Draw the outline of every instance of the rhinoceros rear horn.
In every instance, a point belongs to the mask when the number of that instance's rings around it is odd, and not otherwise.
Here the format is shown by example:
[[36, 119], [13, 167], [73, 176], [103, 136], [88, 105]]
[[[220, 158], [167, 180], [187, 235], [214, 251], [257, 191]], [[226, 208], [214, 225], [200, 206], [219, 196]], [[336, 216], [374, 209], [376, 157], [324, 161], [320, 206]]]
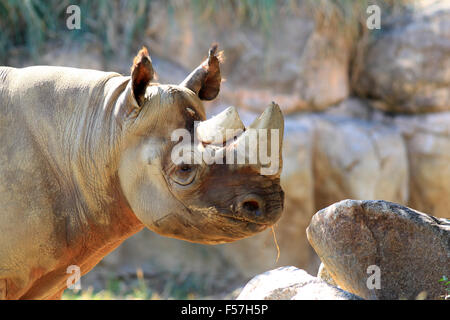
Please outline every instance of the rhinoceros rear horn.
[[220, 144], [226, 141], [227, 137], [227, 131], [231, 130], [234, 132], [242, 131], [245, 129], [244, 125], [241, 120], [238, 113], [234, 107], [230, 107], [208, 120], [199, 123], [197, 130], [197, 136], [202, 143], [207, 143]]
[[209, 50], [208, 58], [190, 74], [187, 77], [180, 85], [188, 88], [197, 94], [201, 100], [212, 100], [217, 96], [220, 90], [221, 79], [220, 68], [220, 63], [222, 59], [222, 52], [217, 52], [218, 47], [215, 43]]
[[132, 88], [134, 96], [139, 106], [141, 106], [144, 99], [145, 92], [148, 85], [150, 81], [154, 78], [155, 74], [153, 69], [152, 62], [146, 47], [143, 47], [138, 53], [134, 59], [132, 69], [131, 67], [131, 72]]

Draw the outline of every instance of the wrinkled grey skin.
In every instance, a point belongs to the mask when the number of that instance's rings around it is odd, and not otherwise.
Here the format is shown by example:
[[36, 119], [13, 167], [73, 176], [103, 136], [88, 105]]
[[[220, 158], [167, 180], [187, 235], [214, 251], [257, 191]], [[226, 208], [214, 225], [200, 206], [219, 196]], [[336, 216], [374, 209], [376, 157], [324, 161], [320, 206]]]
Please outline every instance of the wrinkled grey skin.
[[[67, 266], [78, 265], [84, 275], [124, 240], [145, 226], [160, 234], [190, 241], [212, 244], [233, 241], [266, 229], [279, 218], [283, 203], [283, 194], [279, 184], [279, 173], [273, 176], [262, 176], [250, 167], [198, 165], [187, 173], [170, 162], [170, 151], [174, 144], [170, 139], [171, 132], [178, 128], [192, 129], [193, 120], [205, 120], [205, 112], [198, 92], [183, 85], [162, 85], [150, 83], [153, 77], [151, 60], [144, 52], [135, 61], [131, 78], [114, 73], [59, 67], [38, 66], [20, 69], [0, 67], [0, 225], [0, 299], [46, 299], [59, 298], [67, 285]], [[262, 205], [263, 214], [253, 215], [241, 208], [242, 198], [255, 197]], [[186, 186], [176, 183], [181, 179], [191, 179], [194, 174], [192, 182]], [[200, 87], [208, 81], [207, 77], [200, 77]]]

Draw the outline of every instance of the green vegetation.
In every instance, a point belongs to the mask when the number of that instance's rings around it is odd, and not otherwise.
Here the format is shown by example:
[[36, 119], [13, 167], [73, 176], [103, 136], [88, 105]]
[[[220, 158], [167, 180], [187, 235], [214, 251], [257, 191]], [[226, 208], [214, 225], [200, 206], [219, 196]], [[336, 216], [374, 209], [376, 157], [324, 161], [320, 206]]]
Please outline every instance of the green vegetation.
[[101, 43], [105, 55], [111, 54], [112, 44], [116, 42], [114, 38], [119, 31], [122, 36], [123, 47], [127, 48], [135, 37], [136, 29], [145, 25], [148, 12], [150, 6], [148, 2], [139, 0], [119, 1], [100, 0], [96, 1], [82, 0], [75, 3], [80, 7], [82, 14], [80, 30], [69, 31], [66, 26], [66, 20], [68, 16], [66, 12], [67, 7], [73, 3], [68, 0], [61, 1], [57, 0], [0, 0], [0, 7], [0, 57], [0, 63], [6, 61], [12, 50], [17, 47], [24, 47], [32, 57], [37, 55], [39, 50], [45, 42], [66, 42], [76, 40], [80, 42], [95, 43]]
[[439, 281], [440, 282], [441, 282], [444, 287], [444, 290], [445, 292], [443, 296], [442, 295], [443, 299], [450, 299], [450, 281], [447, 276], [444, 275]]

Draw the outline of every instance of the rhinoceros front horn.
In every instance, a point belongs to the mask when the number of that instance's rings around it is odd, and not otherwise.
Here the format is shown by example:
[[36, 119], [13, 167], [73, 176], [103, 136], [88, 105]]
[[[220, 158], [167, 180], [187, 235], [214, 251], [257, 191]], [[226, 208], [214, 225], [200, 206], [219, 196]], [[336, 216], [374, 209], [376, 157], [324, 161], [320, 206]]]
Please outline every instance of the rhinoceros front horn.
[[218, 94], [220, 90], [221, 79], [220, 68], [219, 64], [222, 56], [222, 54], [217, 52], [218, 47], [216, 44], [211, 47], [209, 51], [208, 58], [199, 66], [192, 72], [186, 78], [180, 85], [188, 88], [197, 94], [201, 100], [211, 100], [215, 98]]
[[236, 140], [235, 147], [241, 155], [245, 152], [245, 156], [247, 163], [254, 164], [261, 167], [269, 167], [273, 169], [269, 170], [266, 170], [267, 174], [274, 174], [280, 172], [282, 165], [282, 146], [284, 131], [284, 119], [280, 107], [274, 102], [249, 126], [249, 128]]
[[270, 106], [266, 108], [264, 112], [251, 124], [249, 128], [260, 129], [277, 129], [281, 131], [280, 142], [281, 142], [283, 138], [284, 128], [284, 119], [279, 105], [274, 102], [272, 102]]

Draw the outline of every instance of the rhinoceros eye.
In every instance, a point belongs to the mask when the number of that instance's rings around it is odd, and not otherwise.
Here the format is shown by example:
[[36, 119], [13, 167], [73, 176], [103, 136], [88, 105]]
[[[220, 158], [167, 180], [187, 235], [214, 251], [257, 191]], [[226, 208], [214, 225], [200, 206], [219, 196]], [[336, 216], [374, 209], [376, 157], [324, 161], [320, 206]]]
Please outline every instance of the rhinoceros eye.
[[185, 165], [185, 164], [181, 166], [179, 170], [182, 172], [187, 173], [191, 171], [192, 169], [192, 167], [188, 165]]
[[177, 183], [181, 185], [187, 185], [191, 183], [194, 179], [196, 175], [197, 167], [197, 166], [189, 164], [181, 164], [176, 167], [171, 176], [172, 180]]

